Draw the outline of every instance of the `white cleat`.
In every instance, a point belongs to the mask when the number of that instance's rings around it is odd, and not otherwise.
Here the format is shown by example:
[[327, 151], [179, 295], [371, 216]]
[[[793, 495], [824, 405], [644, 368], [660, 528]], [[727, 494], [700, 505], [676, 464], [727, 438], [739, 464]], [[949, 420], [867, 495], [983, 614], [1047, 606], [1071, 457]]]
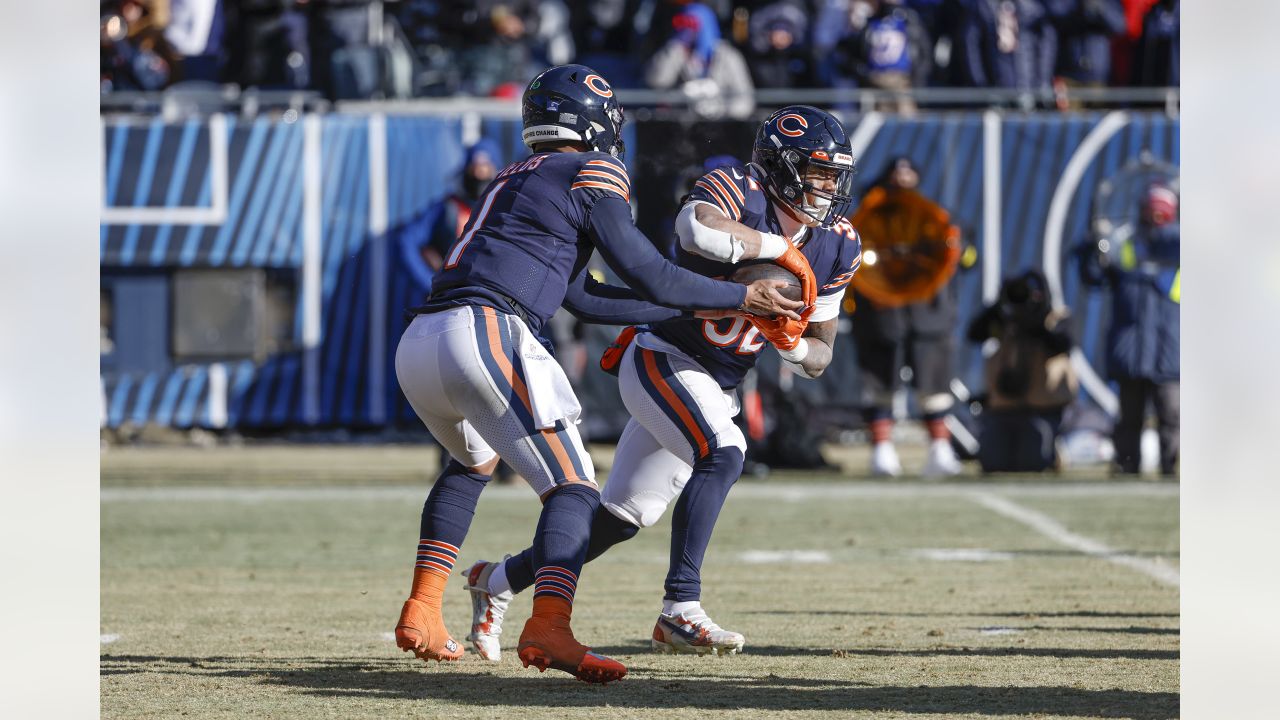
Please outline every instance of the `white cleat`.
[[670, 615], [661, 612], [654, 627], [651, 645], [653, 650], [662, 653], [687, 654], [707, 654], [730, 655], [741, 652], [746, 641], [742, 634], [725, 630], [712, 621], [700, 607], [694, 610]]
[[510, 590], [497, 594], [490, 594], [488, 590], [489, 579], [499, 563], [479, 561], [466, 572], [467, 582], [465, 589], [471, 593], [473, 610], [472, 629], [466, 639], [470, 641], [479, 656], [486, 661], [499, 662], [501, 655], [499, 637], [502, 631], [502, 621], [513, 595]]
[[961, 465], [949, 441], [945, 439], [936, 439], [930, 442], [927, 461], [921, 476], [928, 478], [938, 478], [958, 475], [962, 470]]
[[871, 475], [879, 477], [899, 477], [902, 473], [902, 466], [894, 445], [890, 441], [885, 441], [874, 444], [871, 462]]

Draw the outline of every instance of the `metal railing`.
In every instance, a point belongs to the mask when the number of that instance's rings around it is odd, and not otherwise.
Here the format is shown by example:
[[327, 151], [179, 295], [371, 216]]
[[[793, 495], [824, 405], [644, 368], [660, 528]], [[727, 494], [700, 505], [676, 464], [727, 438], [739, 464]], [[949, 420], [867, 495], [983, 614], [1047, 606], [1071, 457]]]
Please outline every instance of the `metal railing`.
[[100, 112], [105, 115], [133, 115], [160, 116], [168, 120], [219, 113], [235, 113], [249, 118], [265, 113], [274, 114], [316, 112], [324, 112], [331, 109], [331, 104], [317, 92], [308, 90], [262, 90], [255, 88], [242, 89], [234, 84], [191, 83], [177, 85], [161, 92], [122, 91], [103, 94], [100, 101]]
[[[814, 88], [763, 89], [753, 93], [757, 111], [798, 103], [845, 109], [890, 111], [905, 100], [921, 111], [993, 109], [1012, 111], [1079, 109], [1160, 109], [1173, 118], [1180, 112], [1180, 89], [1175, 87], [1138, 88], [1074, 87], [1033, 91], [1004, 88], [971, 88], [929, 87], [900, 91], [868, 89]], [[476, 114], [498, 117], [519, 117], [520, 101], [466, 96], [417, 98], [402, 100], [344, 100], [332, 104], [315, 91], [240, 89], [237, 85], [199, 85], [191, 86], [180, 85], [162, 92], [118, 92], [102, 95], [100, 107], [103, 114], [145, 114], [173, 118], [217, 112], [234, 112], [248, 117], [266, 113], [345, 111], [350, 112], [391, 112], [403, 114], [440, 115]], [[701, 100], [678, 90], [618, 89], [619, 99], [631, 117], [642, 119], [691, 115], [693, 105]]]

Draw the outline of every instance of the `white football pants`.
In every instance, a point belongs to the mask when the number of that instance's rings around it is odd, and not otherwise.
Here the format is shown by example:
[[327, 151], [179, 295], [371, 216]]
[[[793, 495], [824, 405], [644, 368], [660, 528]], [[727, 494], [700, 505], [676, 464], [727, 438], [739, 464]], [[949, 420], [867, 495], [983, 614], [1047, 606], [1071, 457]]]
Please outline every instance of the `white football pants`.
[[517, 319], [488, 307], [465, 306], [416, 317], [402, 336], [395, 357], [396, 376], [408, 401], [430, 432], [460, 464], [476, 468], [500, 455], [542, 496], [568, 481], [595, 484], [593, 463], [574, 424], [559, 421], [551, 428], [539, 430], [535, 426], [523, 362], [514, 341]]
[[745, 452], [745, 438], [732, 420], [740, 410], [735, 391], [724, 391], [702, 366], [677, 348], [648, 333], [641, 333], [627, 350], [619, 367], [619, 387], [622, 400], [632, 416], [620, 438], [614, 463], [602, 493], [602, 504], [614, 515], [641, 528], [655, 524], [687, 483], [697, 459], [720, 447], [736, 447]]

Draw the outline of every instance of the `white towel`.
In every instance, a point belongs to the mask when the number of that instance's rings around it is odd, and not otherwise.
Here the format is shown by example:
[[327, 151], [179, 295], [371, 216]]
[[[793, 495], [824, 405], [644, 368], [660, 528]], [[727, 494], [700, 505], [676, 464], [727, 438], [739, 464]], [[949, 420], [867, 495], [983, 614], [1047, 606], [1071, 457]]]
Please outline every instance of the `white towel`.
[[563, 420], [568, 424], [578, 424], [582, 408], [564, 371], [558, 362], [537, 339], [535, 335], [519, 317], [509, 316], [523, 365], [534, 420], [537, 430], [553, 428], [558, 420]]

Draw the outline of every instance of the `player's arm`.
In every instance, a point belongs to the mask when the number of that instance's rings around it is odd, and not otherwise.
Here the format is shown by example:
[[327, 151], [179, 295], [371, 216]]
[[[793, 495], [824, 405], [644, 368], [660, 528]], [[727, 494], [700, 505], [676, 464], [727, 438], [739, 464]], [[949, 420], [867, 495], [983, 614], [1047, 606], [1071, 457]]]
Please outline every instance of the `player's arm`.
[[609, 267], [642, 297], [657, 304], [684, 310], [741, 310], [763, 316], [779, 316], [798, 320], [805, 303], [787, 300], [776, 289], [786, 284], [780, 281], [759, 280], [748, 286], [711, 279], [677, 266], [661, 255], [654, 246], [634, 225], [629, 205], [622, 197], [607, 195], [598, 199], [592, 206], [589, 221], [590, 236]]
[[677, 216], [676, 230], [679, 241], [686, 251], [723, 262], [732, 263], [758, 258], [772, 261], [800, 278], [805, 305], [813, 305], [817, 296], [817, 283], [807, 261], [789, 240], [779, 235], [757, 231], [741, 221], [744, 216], [761, 212], [768, 202], [763, 192], [754, 180], [735, 169], [727, 170], [720, 168], [711, 171], [695, 182], [688, 201]]
[[722, 262], [733, 263], [754, 259], [775, 259], [785, 254], [791, 243], [779, 235], [762, 232], [749, 227], [725, 214], [723, 210], [705, 201], [694, 199], [686, 203], [677, 216], [675, 225], [677, 237], [682, 248], [691, 253]]
[[657, 323], [685, 315], [684, 311], [654, 304], [645, 300], [633, 290], [597, 282], [585, 266], [569, 282], [563, 306], [579, 319], [587, 323], [625, 325]]
[[861, 242], [855, 237], [845, 248], [837, 272], [823, 288], [823, 294], [819, 295], [801, 338], [789, 349], [785, 349], [789, 343], [781, 344], [767, 336], [778, 350], [781, 358], [794, 370], [803, 376], [813, 378], [819, 377], [831, 362], [841, 306], [846, 287], [861, 266]]
[[782, 353], [788, 365], [808, 378], [818, 378], [825, 370], [833, 359], [834, 345], [838, 328], [838, 317], [823, 321], [809, 323], [798, 347], [804, 347], [804, 352], [798, 363], [786, 359], [786, 354]]

